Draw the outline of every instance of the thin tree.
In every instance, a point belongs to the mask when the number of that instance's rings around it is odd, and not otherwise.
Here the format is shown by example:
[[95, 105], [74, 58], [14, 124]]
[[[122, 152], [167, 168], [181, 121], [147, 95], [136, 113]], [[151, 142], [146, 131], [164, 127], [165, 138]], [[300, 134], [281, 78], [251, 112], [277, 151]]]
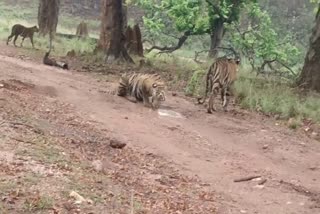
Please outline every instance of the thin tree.
[[102, 17], [102, 21], [100, 37], [100, 46], [105, 50], [106, 54], [106, 62], [112, 62], [118, 60], [124, 60], [128, 62], [133, 63], [132, 59], [129, 55], [125, 47], [125, 41], [124, 28], [125, 24], [124, 22], [125, 18], [125, 14], [123, 10], [123, 5], [122, 0], [103, 0]]
[[298, 80], [298, 85], [302, 87], [302, 88], [314, 90], [320, 92], [320, 4], [319, 2], [318, 11], [316, 15], [315, 25], [312, 31], [312, 33], [309, 44], [309, 49], [306, 55], [303, 69]]

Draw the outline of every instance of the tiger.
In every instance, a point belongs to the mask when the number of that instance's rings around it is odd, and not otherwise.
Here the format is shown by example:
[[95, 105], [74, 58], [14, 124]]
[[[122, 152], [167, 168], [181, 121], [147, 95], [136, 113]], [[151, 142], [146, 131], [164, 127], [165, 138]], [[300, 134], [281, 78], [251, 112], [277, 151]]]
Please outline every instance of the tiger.
[[166, 100], [165, 89], [165, 85], [161, 78], [159, 74], [151, 74], [133, 73], [131, 74], [124, 74], [120, 77], [117, 95], [124, 97], [128, 94], [135, 97], [136, 101], [143, 102], [145, 107], [150, 107], [153, 109], [157, 109], [161, 106], [159, 105]]
[[20, 46], [22, 47], [24, 40], [26, 37], [30, 38], [31, 44], [34, 49], [33, 36], [35, 32], [39, 32], [39, 30], [37, 26], [30, 27], [26, 27], [20, 24], [14, 24], [11, 30], [11, 35], [8, 37], [6, 45], [7, 44], [8, 46], [8, 44], [11, 40], [14, 35], [14, 39], [13, 42], [15, 47], [17, 47], [15, 43], [19, 35], [23, 38], [22, 39]]
[[220, 93], [222, 101], [223, 110], [226, 112], [229, 101], [229, 98], [231, 94], [230, 88], [233, 84], [237, 77], [237, 73], [239, 69], [240, 62], [240, 58], [234, 59], [230, 59], [223, 57], [219, 57], [221, 58], [216, 59], [209, 68], [206, 77], [206, 88], [204, 98], [198, 98], [198, 103], [203, 104], [207, 97], [209, 91], [210, 95], [209, 102], [207, 112], [211, 114], [214, 111], [216, 111], [214, 107], [214, 99], [220, 89]]

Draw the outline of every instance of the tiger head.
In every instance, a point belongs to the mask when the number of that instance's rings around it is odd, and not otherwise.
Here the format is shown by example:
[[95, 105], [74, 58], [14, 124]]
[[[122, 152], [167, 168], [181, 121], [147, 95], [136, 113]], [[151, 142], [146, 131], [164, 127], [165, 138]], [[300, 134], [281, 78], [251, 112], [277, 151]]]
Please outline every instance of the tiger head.
[[238, 57], [234, 59], [232, 58], [228, 58], [228, 62], [232, 65], [233, 65], [233, 66], [238, 73], [239, 69], [240, 63], [240, 58]]
[[159, 108], [161, 103], [162, 102], [166, 100], [165, 93], [165, 87], [163, 83], [153, 83], [151, 87], [151, 99], [152, 107], [155, 109]]

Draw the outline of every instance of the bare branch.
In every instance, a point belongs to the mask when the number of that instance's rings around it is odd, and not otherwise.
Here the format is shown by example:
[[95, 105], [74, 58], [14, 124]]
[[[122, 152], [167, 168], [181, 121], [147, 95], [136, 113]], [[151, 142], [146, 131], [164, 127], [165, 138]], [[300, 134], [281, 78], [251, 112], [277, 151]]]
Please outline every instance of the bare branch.
[[161, 47], [159, 46], [154, 45], [154, 46], [149, 49], [145, 50], [148, 52], [151, 52], [153, 50], [160, 50], [161, 53], [171, 53], [177, 50], [182, 47], [182, 46], [188, 38], [191, 34], [192, 36], [192, 31], [188, 30], [190, 31], [186, 31], [178, 40], [178, 41], [177, 45], [168, 47], [168, 46]]
[[289, 66], [282, 62], [278, 60], [276, 60], [278, 63], [290, 71], [291, 74], [296, 77], [297, 75]]
[[194, 61], [199, 64], [202, 64], [204, 62], [201, 62], [198, 58], [201, 53], [207, 52], [210, 50], [202, 50], [200, 51], [195, 51]]

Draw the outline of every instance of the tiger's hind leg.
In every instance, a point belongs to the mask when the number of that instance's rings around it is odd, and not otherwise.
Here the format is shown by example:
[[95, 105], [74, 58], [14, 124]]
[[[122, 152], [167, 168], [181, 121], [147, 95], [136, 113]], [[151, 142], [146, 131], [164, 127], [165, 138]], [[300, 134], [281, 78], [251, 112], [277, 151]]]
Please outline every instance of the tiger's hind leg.
[[227, 107], [229, 103], [230, 96], [230, 92], [228, 87], [227, 87], [223, 89], [223, 109], [226, 113], [227, 111]]
[[221, 105], [223, 105], [224, 101], [224, 96], [225, 90], [222, 88], [220, 91], [221, 99], [221, 103], [222, 101]]
[[13, 42], [15, 47], [17, 47], [16, 42], [16, 41], [18, 37], [18, 35], [15, 35]]
[[214, 107], [214, 100], [219, 90], [219, 86], [221, 86], [217, 83], [214, 83], [212, 87], [212, 89], [210, 95], [208, 107], [207, 112], [211, 114], [214, 111], [216, 111]]

